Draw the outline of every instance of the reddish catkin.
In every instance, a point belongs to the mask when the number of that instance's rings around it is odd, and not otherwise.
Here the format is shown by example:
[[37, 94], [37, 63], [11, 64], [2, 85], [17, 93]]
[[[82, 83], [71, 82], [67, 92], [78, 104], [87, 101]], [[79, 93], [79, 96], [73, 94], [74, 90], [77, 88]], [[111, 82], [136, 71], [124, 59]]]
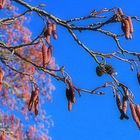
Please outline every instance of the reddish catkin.
[[5, 6], [6, 2], [6, 0], [0, 0], [0, 9], [1, 9]]
[[125, 35], [126, 39], [130, 39], [131, 35], [130, 32], [130, 28], [128, 20], [123, 18], [122, 21], [122, 25], [123, 31]]
[[66, 88], [66, 95], [68, 103], [68, 111], [71, 111], [72, 109], [72, 104], [71, 99], [72, 101], [72, 95], [70, 89]]
[[51, 22], [48, 21], [47, 26], [47, 35], [49, 35], [50, 36], [52, 32], [52, 26]]
[[1, 67], [0, 68], [0, 92], [2, 89], [2, 85], [4, 74], [4, 73]]
[[52, 25], [52, 34], [54, 39], [57, 39], [56, 28], [56, 24], [54, 22]]
[[47, 61], [46, 63], [47, 59], [47, 48], [43, 42], [42, 49], [42, 60], [43, 68], [47, 68], [46, 67]]
[[139, 119], [140, 122], [140, 107], [137, 103], [135, 106], [136, 113]]
[[31, 111], [33, 106], [34, 106], [34, 109], [35, 115], [38, 115], [38, 111], [39, 99], [39, 88], [34, 88], [36, 89], [32, 91], [30, 100], [28, 106], [28, 110]]
[[69, 86], [69, 93], [71, 96], [71, 102], [74, 103], [75, 103], [76, 100], [74, 91], [74, 87], [71, 81], [68, 80], [67, 82]]
[[122, 9], [120, 8], [118, 8], [118, 12], [120, 16], [123, 16], [124, 15]]
[[129, 92], [127, 87], [122, 84], [120, 84], [121, 88], [122, 88], [126, 98], [127, 97], [129, 96]]
[[39, 101], [39, 97], [37, 95], [37, 98], [34, 103], [34, 107], [35, 115], [38, 115], [38, 111]]
[[130, 106], [131, 112], [133, 119], [135, 122], [138, 128], [140, 129], [140, 122], [135, 109], [135, 105], [134, 104], [130, 102]]
[[50, 62], [52, 57], [52, 47], [50, 45], [47, 50], [47, 61], [46, 59], [47, 66]]
[[134, 29], [133, 30], [133, 25], [132, 20], [130, 16], [129, 15], [127, 19], [130, 27], [130, 33], [133, 33]]
[[35, 91], [33, 91], [32, 90], [31, 95], [28, 105], [28, 110], [31, 111], [33, 105], [33, 101], [35, 96]]
[[123, 112], [126, 113], [127, 109], [127, 97], [123, 96], [123, 100], [122, 107]]
[[122, 106], [120, 96], [119, 94], [116, 94], [116, 103], [118, 108], [121, 113], [122, 111]]

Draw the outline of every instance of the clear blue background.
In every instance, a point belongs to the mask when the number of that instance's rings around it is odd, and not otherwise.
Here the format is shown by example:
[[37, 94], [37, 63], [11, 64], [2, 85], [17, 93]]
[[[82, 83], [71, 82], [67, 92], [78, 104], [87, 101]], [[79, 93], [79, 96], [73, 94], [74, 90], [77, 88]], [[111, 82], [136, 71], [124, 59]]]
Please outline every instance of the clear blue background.
[[[117, 109], [115, 102], [115, 98], [113, 97], [112, 90], [107, 89], [106, 95], [90, 95], [87, 93], [82, 93], [82, 96], [80, 97], [76, 94], [77, 102], [73, 106], [72, 112], [67, 112], [67, 101], [65, 95], [65, 86], [63, 83], [53, 80], [53, 82], [56, 88], [55, 92], [53, 94], [53, 101], [51, 104], [47, 103], [46, 106], [49, 115], [50, 113], [54, 121], [54, 127], [49, 129], [49, 134], [52, 136], [53, 140], [140, 140], [140, 132], [132, 119], [131, 114], [129, 109], [128, 114], [130, 117], [130, 119], [121, 121], [119, 118], [119, 112]], [[101, 78], [96, 76], [95, 69], [97, 65], [93, 59], [76, 44], [73, 39], [67, 31], [67, 30], [59, 26], [57, 30], [58, 36], [58, 40], [53, 42], [54, 50], [53, 54], [56, 59], [56, 63], [60, 65], [64, 65], [66, 70], [71, 76], [75, 85], [80, 87], [92, 89], [103, 84], [106, 81], [112, 81], [106, 74]], [[89, 14], [93, 9], [99, 10], [103, 8], [121, 7], [126, 15], [130, 15], [131, 16], [136, 15], [140, 17], [140, 0], [124, 0], [120, 1], [110, 0], [99, 0], [95, 1], [91, 0], [73, 0], [69, 1], [63, 0], [41, 0], [37, 1], [31, 3], [35, 5], [39, 3], [46, 3], [46, 10], [51, 13], [63, 19], [69, 19], [75, 17], [83, 16]], [[130, 71], [130, 66], [126, 63], [122, 63], [121, 61], [117, 61], [113, 59], [114, 60], [108, 62], [113, 65], [115, 69], [118, 73], [117, 77], [119, 81], [125, 84], [131, 88], [135, 96], [134, 101], [140, 104], [140, 87], [138, 84], [135, 70], [134, 72]], [[104, 51], [108, 52], [116, 49], [116, 45], [111, 38], [96, 32], [87, 32], [78, 33], [79, 38], [90, 48], [97, 51]], [[140, 52], [140, 23], [134, 20], [134, 29], [133, 40], [129, 41], [125, 40], [125, 38], [121, 38], [121, 44], [125, 49], [132, 50]], [[120, 24], [111, 24], [113, 25], [105, 26], [105, 29], [121, 33]], [[34, 23], [33, 30], [41, 23], [35, 22], [39, 19], [33, 19]]]

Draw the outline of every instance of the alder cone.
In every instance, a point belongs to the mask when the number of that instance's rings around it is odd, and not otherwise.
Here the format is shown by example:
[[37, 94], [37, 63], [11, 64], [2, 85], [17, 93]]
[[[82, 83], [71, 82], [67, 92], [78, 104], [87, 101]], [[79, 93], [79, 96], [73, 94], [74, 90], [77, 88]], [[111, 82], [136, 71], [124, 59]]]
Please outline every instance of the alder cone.
[[98, 76], [102, 76], [105, 72], [105, 68], [103, 64], [103, 66], [101, 65], [100, 65], [96, 67], [96, 73]]
[[135, 122], [138, 128], [140, 129], [140, 121], [138, 117], [135, 109], [135, 105], [134, 104], [130, 102], [130, 106], [131, 112], [133, 119]]
[[112, 66], [110, 65], [105, 65], [105, 69], [106, 73], [110, 74], [111, 76], [114, 72], [114, 70]]

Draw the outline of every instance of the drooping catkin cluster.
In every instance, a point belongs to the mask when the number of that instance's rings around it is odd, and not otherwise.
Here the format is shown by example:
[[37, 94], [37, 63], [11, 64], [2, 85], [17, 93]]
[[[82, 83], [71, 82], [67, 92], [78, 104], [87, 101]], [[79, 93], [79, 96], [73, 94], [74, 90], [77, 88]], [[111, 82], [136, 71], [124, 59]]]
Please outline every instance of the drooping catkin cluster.
[[124, 32], [126, 39], [132, 39], [133, 27], [133, 25], [132, 20], [130, 16], [125, 16], [121, 8], [118, 8], [118, 13], [120, 17], [122, 31]]
[[107, 64], [100, 64], [100, 65], [96, 67], [96, 74], [99, 76], [101, 76], [106, 73], [110, 75], [112, 75], [114, 72], [114, 70], [112, 66]]
[[44, 37], [45, 37], [47, 42], [50, 44], [50, 43], [51, 34], [54, 39], [57, 39], [56, 28], [56, 24], [51, 22], [52, 21], [48, 20], [47, 24], [47, 28], [46, 26], [44, 33]]
[[50, 61], [52, 57], [52, 47], [51, 46], [47, 47], [43, 42], [42, 47], [42, 60], [43, 68], [46, 68], [50, 62]]
[[5, 4], [6, 4], [6, 0], [0, 0], [0, 9], [4, 8]]
[[34, 109], [35, 115], [38, 115], [38, 111], [39, 99], [39, 88], [34, 88], [36, 89], [31, 92], [31, 96], [28, 104], [28, 110], [31, 111], [34, 105]]
[[68, 80], [66, 80], [67, 85], [66, 90], [66, 95], [68, 103], [68, 109], [70, 112], [72, 108], [72, 104], [75, 103], [76, 99], [75, 97], [74, 88], [72, 82]]

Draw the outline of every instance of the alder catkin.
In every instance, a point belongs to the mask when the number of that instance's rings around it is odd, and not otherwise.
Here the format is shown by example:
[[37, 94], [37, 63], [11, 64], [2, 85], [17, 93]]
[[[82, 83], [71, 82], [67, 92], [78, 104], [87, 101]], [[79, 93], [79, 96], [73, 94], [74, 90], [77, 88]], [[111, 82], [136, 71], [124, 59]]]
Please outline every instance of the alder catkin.
[[130, 16], [129, 15], [127, 19], [130, 27], [130, 33], [133, 33], [133, 29], [134, 31], [133, 26], [132, 20]]
[[122, 109], [125, 114], [127, 110], [127, 97], [123, 96]]
[[120, 83], [120, 85], [125, 95], [125, 97], [128, 97], [129, 96], [129, 92], [127, 87]]
[[123, 19], [122, 22], [124, 25], [124, 31], [126, 39], [130, 39], [130, 27], [129, 23], [127, 19]]
[[134, 104], [130, 102], [130, 106], [131, 112], [133, 119], [135, 122], [138, 128], [140, 129], [140, 121], [138, 117], [135, 109], [135, 105]]
[[56, 24], [54, 22], [52, 25], [52, 35], [54, 39], [57, 39], [56, 28]]
[[47, 49], [47, 57], [46, 64], [48, 65], [50, 63], [52, 56], [52, 47], [50, 45]]
[[123, 16], [124, 15], [122, 9], [120, 8], [118, 8], [118, 12], [120, 16]]
[[120, 96], [119, 94], [116, 94], [116, 103], [118, 108], [121, 113], [122, 110], [122, 106]]
[[35, 91], [33, 91], [32, 90], [31, 95], [28, 105], [28, 110], [31, 111], [33, 105], [33, 101], [35, 96]]
[[38, 115], [38, 111], [39, 101], [39, 97], [37, 95], [37, 98], [34, 103], [34, 107], [35, 115]]
[[1, 9], [5, 6], [6, 2], [6, 0], [0, 0], [0, 9]]
[[140, 122], [140, 107], [137, 103], [135, 106], [135, 110], [137, 115], [139, 119]]
[[46, 63], [47, 59], [47, 48], [43, 42], [42, 49], [42, 60], [43, 68], [46, 68], [46, 65], [47, 61]]
[[52, 26], [51, 22], [48, 21], [47, 26], [47, 35], [49, 35], [50, 36], [52, 32]]
[[137, 78], [140, 85], [140, 72], [137, 72]]
[[2, 85], [3, 81], [4, 73], [1, 67], [0, 68], [0, 92], [2, 89]]

